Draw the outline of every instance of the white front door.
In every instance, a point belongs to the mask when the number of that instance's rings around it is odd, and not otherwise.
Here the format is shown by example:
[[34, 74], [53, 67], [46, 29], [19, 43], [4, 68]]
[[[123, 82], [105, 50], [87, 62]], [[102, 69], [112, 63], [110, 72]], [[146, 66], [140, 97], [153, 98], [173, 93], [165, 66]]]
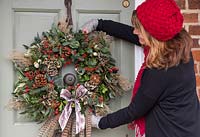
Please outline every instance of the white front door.
[[[0, 0], [0, 70], [0, 137], [37, 137], [38, 130], [41, 125], [25, 120], [18, 114], [16, 112], [7, 110], [5, 107], [8, 103], [12, 96], [13, 86], [15, 81], [15, 75], [11, 61], [8, 58], [10, 53], [15, 49], [22, 51], [24, 51], [22, 44], [30, 44], [37, 33], [41, 34], [41, 32], [48, 30], [51, 26], [52, 23], [56, 22], [65, 15], [64, 0]], [[122, 7], [122, 0], [72, 0], [72, 10], [74, 25], [74, 31], [78, 30], [80, 26], [90, 19], [94, 18], [98, 18], [109, 19], [128, 24], [130, 24], [131, 13], [134, 8], [134, 1], [130, 1], [130, 7], [126, 8]], [[138, 61], [135, 61], [135, 56], [141, 56], [140, 51], [136, 50], [132, 44], [127, 42], [116, 39], [111, 49], [114, 56], [116, 60], [122, 74], [130, 80], [133, 81], [135, 76], [134, 74], [138, 67], [138, 64], [140, 64], [140, 57]], [[115, 137], [131, 137], [134, 135], [133, 131], [128, 131], [127, 125], [114, 129], [110, 130], [104, 130], [100, 131], [94, 129], [92, 137], [102, 137], [106, 136]], [[121, 108], [129, 103], [131, 92], [125, 94], [122, 98], [118, 98], [110, 105], [113, 111]]]

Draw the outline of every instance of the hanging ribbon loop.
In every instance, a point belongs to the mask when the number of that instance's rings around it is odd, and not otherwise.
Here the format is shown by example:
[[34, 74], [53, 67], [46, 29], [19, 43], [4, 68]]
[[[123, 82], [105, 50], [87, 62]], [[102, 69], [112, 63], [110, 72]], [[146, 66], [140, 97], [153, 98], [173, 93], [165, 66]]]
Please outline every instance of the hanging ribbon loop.
[[77, 134], [85, 128], [85, 118], [84, 114], [81, 114], [81, 107], [79, 101], [87, 92], [87, 90], [84, 86], [80, 85], [76, 90], [76, 94], [75, 98], [72, 98], [71, 92], [66, 89], [62, 89], [61, 92], [60, 97], [64, 98], [68, 103], [67, 104], [61, 114], [59, 118], [59, 123], [62, 130], [63, 131], [66, 126], [70, 116], [72, 112], [72, 107], [74, 103], [75, 107], [76, 123], [76, 134]]
[[66, 22], [70, 21], [69, 22], [69, 25], [73, 25], [72, 15], [71, 8], [72, 4], [72, 0], [65, 0], [64, 3], [67, 10], [67, 17]]

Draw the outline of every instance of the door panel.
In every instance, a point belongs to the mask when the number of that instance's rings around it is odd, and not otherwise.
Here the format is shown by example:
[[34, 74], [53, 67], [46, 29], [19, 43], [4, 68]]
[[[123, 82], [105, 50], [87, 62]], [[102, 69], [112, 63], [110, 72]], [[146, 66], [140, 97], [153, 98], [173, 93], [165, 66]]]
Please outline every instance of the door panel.
[[[0, 137], [9, 137], [13, 136], [18, 137], [37, 137], [38, 130], [41, 125], [28, 121], [26, 118], [14, 111], [8, 111], [5, 107], [11, 97], [15, 80], [15, 75], [11, 61], [8, 59], [8, 55], [15, 49], [19, 50], [23, 52], [24, 51], [23, 44], [29, 45], [37, 34], [41, 35], [41, 32], [48, 30], [51, 26], [51, 24], [56, 22], [65, 14], [66, 10], [64, 6], [64, 0], [0, 0], [0, 31], [1, 29], [0, 38], [0, 48], [1, 46], [0, 55], [0, 124]], [[94, 18], [110, 19], [116, 21], [128, 24], [131, 24], [130, 20], [132, 9], [134, 9], [134, 1], [131, 1], [131, 5], [129, 8], [125, 8], [121, 5], [122, 0], [72, 0], [73, 4], [72, 6], [72, 10], [74, 26], [74, 31], [76, 31], [87, 21]], [[135, 69], [139, 67], [135, 64], [141, 64], [136, 61], [134, 56], [140, 55], [140, 51], [139, 53], [132, 44], [115, 38], [113, 43], [111, 47], [111, 51], [120, 69], [120, 73], [131, 81], [133, 81], [134, 77]], [[94, 129], [92, 137], [100, 137], [104, 136], [119, 137], [127, 137], [133, 136], [133, 131], [128, 131], [127, 125], [115, 129], [109, 130], [111, 129], [101, 131]], [[117, 110], [125, 106], [129, 103], [130, 97], [131, 92], [127, 92], [123, 97], [119, 97], [114, 100], [110, 105], [113, 111]], [[68, 69], [63, 71], [69, 71]]]
[[22, 45], [26, 43], [30, 43], [37, 34], [37, 33], [41, 35], [42, 32], [45, 31], [49, 30], [53, 22], [54, 22], [58, 21], [59, 13], [50, 13], [42, 11], [40, 12], [26, 11], [28, 12], [22, 11], [14, 11], [14, 39], [15, 43], [14, 44], [18, 50], [20, 50], [24, 49]]
[[0, 75], [1, 73], [0, 82], [0, 111], [1, 109], [0, 118], [0, 137], [13, 137], [11, 136], [20, 137], [36, 137], [39, 129], [41, 125], [34, 122], [30, 122], [27, 118], [15, 111], [9, 111], [4, 107], [8, 103], [11, 98], [11, 92], [13, 91], [13, 87], [15, 80], [15, 75], [11, 61], [8, 58], [9, 54], [15, 49], [19, 51], [24, 51], [23, 44], [29, 45], [37, 34], [37, 32], [40, 36], [42, 31], [47, 31], [51, 27], [52, 23], [57, 22], [62, 13], [62, 6], [63, 2], [59, 0], [41, 0], [43, 1], [35, 0], [5, 0], [1, 0], [0, 8], [3, 13], [0, 14], [1, 20], [2, 18], [0, 28], [4, 33], [0, 33], [0, 38], [2, 50], [0, 51], [1, 59], [0, 65], [2, 65]]

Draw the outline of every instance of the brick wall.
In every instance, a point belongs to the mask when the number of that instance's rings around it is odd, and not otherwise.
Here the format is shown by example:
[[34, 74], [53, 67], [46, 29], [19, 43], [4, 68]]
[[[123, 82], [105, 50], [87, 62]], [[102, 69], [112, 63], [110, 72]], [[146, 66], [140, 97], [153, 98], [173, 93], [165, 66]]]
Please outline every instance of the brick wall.
[[189, 32], [192, 37], [194, 41], [194, 45], [192, 49], [193, 56], [195, 61], [195, 69], [197, 85], [197, 93], [200, 100], [200, 0], [175, 0], [181, 9], [184, 17], [184, 25], [185, 29]]

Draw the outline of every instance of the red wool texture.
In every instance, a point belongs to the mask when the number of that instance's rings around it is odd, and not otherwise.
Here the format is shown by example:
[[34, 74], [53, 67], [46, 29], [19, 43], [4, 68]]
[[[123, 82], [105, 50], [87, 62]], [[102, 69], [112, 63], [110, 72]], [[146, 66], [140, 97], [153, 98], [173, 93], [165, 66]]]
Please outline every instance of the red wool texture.
[[[136, 95], [139, 88], [141, 84], [141, 80], [144, 70], [146, 67], [146, 59], [149, 51], [149, 47], [147, 46], [145, 46], [143, 51], [144, 53], [144, 62], [143, 62], [141, 67], [137, 75], [134, 86], [132, 93], [132, 100], [134, 100], [135, 95]], [[130, 129], [134, 130], [136, 126], [137, 125], [139, 129], [139, 131], [136, 130], [136, 133], [136, 137], [139, 137], [144, 135], [145, 133], [145, 121], [144, 117], [137, 119], [132, 122], [132, 123], [128, 125], [129, 129]], [[137, 133], [137, 132], [139, 132], [141, 133]]]

